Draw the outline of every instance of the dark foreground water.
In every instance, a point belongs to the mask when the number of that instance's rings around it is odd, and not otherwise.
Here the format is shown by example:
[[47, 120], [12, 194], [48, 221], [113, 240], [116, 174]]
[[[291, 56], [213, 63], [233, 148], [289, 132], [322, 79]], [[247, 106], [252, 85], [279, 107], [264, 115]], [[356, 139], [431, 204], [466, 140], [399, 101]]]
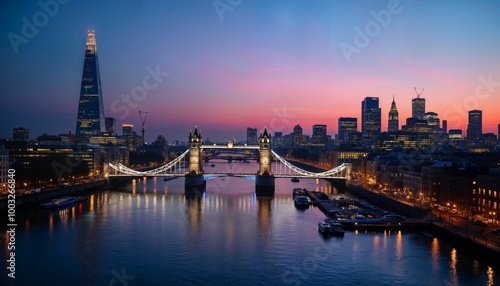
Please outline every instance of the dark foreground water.
[[[165, 182], [162, 178], [135, 181], [121, 189], [98, 192], [89, 196], [89, 200], [69, 209], [52, 211], [39, 208], [17, 213], [18, 221], [23, 221], [16, 234], [16, 279], [7, 279], [5, 266], [2, 270], [1, 285], [73, 285], [496, 285], [500, 269], [478, 256], [439, 238], [430, 238], [419, 232], [400, 231], [370, 233], [346, 232], [345, 237], [325, 239], [317, 232], [317, 222], [325, 218], [318, 209], [297, 210], [294, 206], [291, 194], [292, 189], [298, 186], [326, 192], [334, 196], [339, 193], [324, 180], [303, 180], [294, 184], [288, 179], [276, 179], [276, 196], [271, 199], [256, 198], [253, 181], [232, 177], [224, 179], [209, 180], [206, 193], [193, 197], [185, 197], [183, 178]], [[3, 230], [1, 260], [5, 261], [7, 236]], [[206, 171], [212, 168], [231, 168], [221, 163], [214, 167], [206, 166]]]

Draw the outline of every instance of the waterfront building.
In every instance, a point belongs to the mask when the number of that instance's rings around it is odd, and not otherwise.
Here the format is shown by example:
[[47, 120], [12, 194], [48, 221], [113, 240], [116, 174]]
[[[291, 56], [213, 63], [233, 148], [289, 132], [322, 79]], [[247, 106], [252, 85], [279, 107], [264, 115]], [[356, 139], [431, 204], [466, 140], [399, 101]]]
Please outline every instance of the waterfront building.
[[76, 136], [86, 137], [95, 136], [100, 136], [105, 130], [105, 120], [101, 87], [98, 57], [95, 34], [94, 30], [89, 30], [87, 38], [81, 85], [76, 131]]
[[477, 186], [473, 190], [473, 213], [477, 215], [486, 222], [496, 225], [500, 224], [499, 223], [498, 219], [500, 215], [500, 174], [481, 174], [477, 176]]
[[0, 193], [5, 194], [8, 192], [8, 180], [9, 160], [9, 150], [5, 148], [3, 147], [5, 146], [0, 146]]
[[73, 177], [84, 176], [82, 177], [93, 176], [100, 177], [106, 175], [108, 163], [110, 162], [116, 164], [120, 163], [125, 165], [129, 165], [129, 153], [127, 148], [122, 146], [107, 146], [88, 144], [50, 144], [36, 145], [31, 144], [27, 145], [13, 145], [9, 147], [10, 158], [15, 169], [16, 167], [16, 175], [26, 174], [31, 184], [36, 184], [40, 181], [52, 179], [54, 182], [63, 178], [69, 179]]

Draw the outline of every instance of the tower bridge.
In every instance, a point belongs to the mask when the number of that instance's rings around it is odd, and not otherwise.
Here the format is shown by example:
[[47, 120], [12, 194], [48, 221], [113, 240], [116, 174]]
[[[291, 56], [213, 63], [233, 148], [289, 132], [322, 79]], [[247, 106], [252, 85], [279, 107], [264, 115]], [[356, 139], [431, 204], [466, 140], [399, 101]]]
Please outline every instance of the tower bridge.
[[[204, 190], [206, 185], [206, 181], [214, 178], [225, 177], [239, 177], [255, 181], [257, 195], [274, 195], [274, 178], [309, 178], [336, 179], [349, 181], [351, 176], [351, 163], [345, 163], [334, 168], [326, 171], [316, 173], [299, 168], [280, 156], [271, 149], [271, 133], [266, 129], [261, 133], [258, 141], [258, 145], [235, 145], [234, 142], [229, 142], [225, 145], [211, 145], [203, 144], [201, 133], [196, 127], [194, 131], [189, 133], [189, 149], [175, 159], [168, 163], [155, 169], [144, 171], [137, 171], [120, 164], [116, 164], [108, 163], [111, 171], [110, 177], [126, 176], [139, 177], [161, 176], [164, 177], [184, 177], [186, 190], [191, 189]], [[230, 151], [239, 151], [243, 149], [250, 150], [258, 150], [257, 160], [260, 165], [256, 173], [243, 173], [221, 172], [213, 173], [205, 172], [203, 168], [204, 158], [204, 151], [209, 149], [226, 149]]]

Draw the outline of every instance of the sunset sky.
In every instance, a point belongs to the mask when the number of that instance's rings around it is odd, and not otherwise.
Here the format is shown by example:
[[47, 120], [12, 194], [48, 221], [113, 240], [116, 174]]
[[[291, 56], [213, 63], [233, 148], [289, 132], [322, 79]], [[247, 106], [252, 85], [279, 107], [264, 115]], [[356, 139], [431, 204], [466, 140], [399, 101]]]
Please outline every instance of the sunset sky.
[[[448, 129], [457, 128], [466, 130], [468, 110], [479, 109], [483, 111], [483, 132], [497, 133], [500, 115], [500, 1], [495, 1], [266, 1], [235, 0], [205, 1], [69, 1], [43, 0], [37, 1], [0, 1], [1, 33], [0, 50], [2, 59], [0, 67], [2, 93], [0, 138], [11, 138], [13, 127], [29, 127], [32, 140], [43, 133], [54, 134], [75, 132], [80, 88], [87, 30], [95, 29], [100, 66], [105, 115], [117, 118], [117, 130], [121, 134], [121, 123], [133, 123], [138, 134], [140, 130], [139, 110], [150, 112], [146, 124], [146, 141], [153, 141], [160, 133], [170, 141], [177, 139], [186, 141], [190, 130], [197, 124], [205, 137], [214, 140], [232, 139], [245, 140], [247, 127], [290, 133], [296, 124], [300, 124], [306, 134], [311, 134], [313, 124], [328, 124], [328, 135], [336, 136], [338, 117], [357, 117], [359, 130], [361, 125], [361, 101], [368, 96], [379, 97], [382, 110], [382, 131], [386, 131], [389, 108], [394, 94], [402, 126], [411, 114], [411, 99], [415, 97], [414, 87], [423, 88], [422, 97], [426, 99], [426, 111], [437, 112], [441, 120], [448, 119]], [[143, 95], [130, 97], [129, 107], [121, 95], [129, 95], [144, 86], [145, 77], [156, 86]], [[157, 81], [149, 75], [155, 70]]]

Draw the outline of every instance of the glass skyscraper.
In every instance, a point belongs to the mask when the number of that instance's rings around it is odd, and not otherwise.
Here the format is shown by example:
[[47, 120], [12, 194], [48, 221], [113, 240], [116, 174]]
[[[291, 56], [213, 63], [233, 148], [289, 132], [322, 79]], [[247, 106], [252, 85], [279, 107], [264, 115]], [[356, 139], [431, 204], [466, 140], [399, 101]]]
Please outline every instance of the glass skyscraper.
[[362, 103], [362, 120], [361, 124], [362, 130], [362, 137], [364, 145], [369, 145], [374, 142], [376, 138], [380, 135], [381, 131], [381, 108], [379, 108], [379, 97], [366, 97]]
[[425, 114], [425, 100], [426, 99], [417, 97], [417, 98], [412, 99], [412, 117], [422, 120]]
[[101, 86], [97, 51], [96, 44], [95, 34], [94, 30], [89, 30], [88, 33], [83, 70], [79, 104], [76, 131], [76, 135], [85, 137], [98, 136], [105, 132], [105, 119], [103, 105]]
[[482, 137], [482, 111], [480, 110], [472, 110], [468, 112], [468, 117], [467, 136], [467, 140], [470, 141], [477, 141], [481, 139]]

